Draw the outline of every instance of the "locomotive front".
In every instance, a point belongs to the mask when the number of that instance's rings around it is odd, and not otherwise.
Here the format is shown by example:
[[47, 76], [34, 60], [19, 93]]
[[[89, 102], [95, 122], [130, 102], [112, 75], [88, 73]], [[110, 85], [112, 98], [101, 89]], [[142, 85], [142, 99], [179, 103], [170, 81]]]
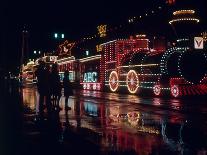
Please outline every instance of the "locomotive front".
[[202, 95], [207, 93], [207, 60], [206, 51], [202, 50], [197, 50], [191, 47], [176, 46], [166, 50], [149, 49], [139, 48], [139, 50], [134, 50], [133, 48], [128, 51], [122, 49], [121, 58], [120, 57], [120, 51], [117, 56], [120, 58], [113, 62], [118, 62], [115, 69], [110, 69], [108, 75], [108, 83], [111, 91], [116, 91], [122, 87], [126, 87], [130, 93], [135, 94], [141, 92], [138, 90], [148, 89], [156, 95], [170, 94], [174, 97], [190, 95]]
[[176, 47], [168, 49], [162, 57], [160, 65], [161, 72], [162, 76], [161, 75], [160, 85], [164, 85], [165, 80], [169, 83], [169, 87], [171, 91], [171, 94], [175, 97], [189, 95], [199, 95], [206, 94], [207, 92], [207, 59], [206, 52], [203, 50], [198, 50], [188, 47]]
[[[200, 29], [198, 27], [199, 19], [195, 15], [195, 10], [179, 10], [174, 12], [173, 13], [173, 18], [169, 22], [175, 32], [176, 32], [177, 42], [169, 47], [163, 44], [161, 40], [158, 40], [160, 46], [153, 46], [151, 49], [148, 45], [149, 41], [148, 39], [132, 39], [117, 41], [112, 45], [111, 44], [106, 44], [106, 49], [109, 48], [107, 53], [107, 49], [104, 55], [107, 64], [105, 66], [105, 81], [109, 86], [111, 91], [115, 92], [122, 87], [126, 87], [131, 94], [138, 93], [143, 89], [148, 89], [156, 95], [170, 94], [174, 97], [193, 95], [203, 95], [207, 94], [207, 56], [205, 47], [201, 48], [202, 41], [195, 40], [195, 36], [199, 34], [195, 31]], [[154, 39], [150, 41], [154, 43]], [[198, 48], [194, 45], [197, 44]]]

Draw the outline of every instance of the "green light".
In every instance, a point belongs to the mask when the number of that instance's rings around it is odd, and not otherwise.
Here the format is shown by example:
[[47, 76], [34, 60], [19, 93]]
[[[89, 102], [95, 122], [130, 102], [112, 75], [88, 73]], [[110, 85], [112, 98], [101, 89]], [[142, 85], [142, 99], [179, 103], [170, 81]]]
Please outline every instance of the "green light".
[[63, 39], [64, 38], [64, 34], [61, 34], [61, 38]]
[[86, 51], [86, 56], [90, 55], [89, 54], [89, 51]]
[[58, 34], [56, 32], [54, 35], [55, 38], [58, 38]]

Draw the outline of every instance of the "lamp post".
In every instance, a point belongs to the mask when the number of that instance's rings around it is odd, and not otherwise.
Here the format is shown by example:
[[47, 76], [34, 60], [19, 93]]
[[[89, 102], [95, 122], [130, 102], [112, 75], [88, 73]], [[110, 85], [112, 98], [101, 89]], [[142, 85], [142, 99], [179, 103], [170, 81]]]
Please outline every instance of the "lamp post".
[[54, 33], [54, 38], [60, 40], [64, 39], [65, 38], [65, 34], [63, 33]]
[[34, 50], [33, 53], [32, 59], [36, 59], [41, 56], [42, 51], [38, 50]]

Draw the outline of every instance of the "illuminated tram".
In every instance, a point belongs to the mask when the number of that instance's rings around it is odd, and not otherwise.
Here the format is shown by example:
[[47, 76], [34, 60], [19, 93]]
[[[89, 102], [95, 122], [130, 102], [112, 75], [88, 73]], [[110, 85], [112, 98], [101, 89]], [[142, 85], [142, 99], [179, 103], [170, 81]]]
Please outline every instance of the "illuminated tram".
[[[66, 69], [70, 72], [70, 81], [79, 81], [79, 82], [83, 89], [90, 90], [106, 90], [106, 88], [113, 92], [117, 92], [123, 88], [127, 89], [130, 94], [137, 94], [141, 93], [141, 90], [148, 90], [157, 96], [166, 94], [170, 94], [174, 97], [193, 95], [203, 95], [207, 94], [207, 57], [205, 48], [195, 48], [190, 40], [193, 40], [193, 36], [189, 36], [187, 30], [184, 32], [186, 26], [194, 26], [200, 21], [194, 17], [195, 10], [181, 10], [173, 12], [173, 19], [169, 21], [170, 25], [177, 27], [181, 26], [183, 32], [179, 32], [180, 36], [176, 43], [169, 46], [167, 46], [163, 38], [147, 38], [146, 35], [138, 35], [135, 37], [131, 37], [128, 39], [118, 39], [107, 42], [100, 45], [101, 49], [99, 55], [89, 56], [84, 58], [78, 59], [70, 55], [69, 57], [57, 60], [61, 76]], [[66, 42], [66, 44], [61, 45], [62, 49], [71, 48], [73, 44]], [[197, 41], [197, 46], [201, 46], [201, 41]], [[65, 52], [69, 50], [61, 50]]]
[[166, 50], [164, 46], [156, 48], [158, 47], [149, 48], [149, 39], [141, 39], [117, 40], [103, 44], [103, 54], [105, 59], [103, 67], [105, 83], [109, 87], [112, 92], [116, 92], [121, 87], [126, 87], [130, 93], [134, 94], [139, 92], [140, 89], [151, 89], [155, 95], [160, 95], [164, 91], [170, 92], [173, 97], [183, 96], [188, 95], [199, 95], [207, 93], [207, 68], [206, 70], [207, 62], [207, 58], [206, 54], [203, 50], [199, 50], [193, 49], [189, 47], [173, 47]]
[[144, 36], [138, 36], [135, 38], [120, 40], [115, 40], [102, 44], [102, 50], [99, 55], [95, 55], [80, 59], [76, 59], [72, 56], [67, 58], [57, 60], [59, 67], [60, 75], [67, 69], [70, 73], [70, 81], [78, 81], [83, 89], [88, 90], [104, 90], [108, 87], [112, 92], [116, 92], [123, 88], [127, 88], [128, 92], [132, 94], [139, 94], [141, 90], [148, 89], [157, 96], [168, 93], [175, 97], [190, 95], [202, 95], [207, 94], [207, 57], [204, 50], [197, 50], [189, 46], [185, 47], [176, 46], [166, 49], [165, 42], [161, 39], [153, 39], [151, 45], [149, 39]]

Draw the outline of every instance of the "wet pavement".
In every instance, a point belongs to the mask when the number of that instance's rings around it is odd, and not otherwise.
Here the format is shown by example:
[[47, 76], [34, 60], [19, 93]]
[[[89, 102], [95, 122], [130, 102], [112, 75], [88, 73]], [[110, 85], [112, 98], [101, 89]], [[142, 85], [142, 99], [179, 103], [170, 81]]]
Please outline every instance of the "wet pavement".
[[[38, 94], [35, 88], [28, 87], [18, 91], [22, 94], [15, 93], [9, 96], [11, 101], [15, 98], [17, 100], [15, 104], [12, 102], [7, 107], [13, 106], [11, 109], [12, 116], [7, 115], [11, 123], [8, 126], [7, 137], [4, 139], [9, 139], [7, 144], [12, 150], [6, 152], [13, 154], [125, 154], [148, 155], [183, 154], [202, 155], [206, 155], [207, 151], [207, 121], [206, 116], [207, 112], [206, 97], [200, 97], [180, 99], [140, 97], [132, 95], [86, 91], [78, 91], [66, 101], [70, 108], [65, 110], [65, 98], [61, 96], [60, 103], [61, 110], [53, 110], [52, 114], [49, 118], [45, 108], [45, 119], [39, 120], [37, 116], [38, 110]], [[20, 103], [19, 107], [16, 103]]]

